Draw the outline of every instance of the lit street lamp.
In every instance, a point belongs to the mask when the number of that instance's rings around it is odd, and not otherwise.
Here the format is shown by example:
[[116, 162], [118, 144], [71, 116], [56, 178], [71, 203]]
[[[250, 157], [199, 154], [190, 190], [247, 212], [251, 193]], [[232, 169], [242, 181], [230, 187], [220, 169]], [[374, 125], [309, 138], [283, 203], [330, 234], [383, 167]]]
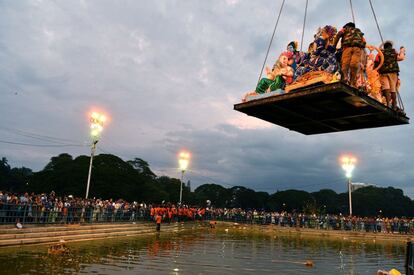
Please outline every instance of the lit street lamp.
[[87, 181], [87, 185], [85, 198], [87, 199], [88, 198], [90, 182], [92, 167], [93, 159], [95, 152], [96, 148], [96, 144], [98, 143], [100, 135], [103, 129], [103, 123], [105, 122], [106, 118], [104, 115], [96, 112], [91, 113], [90, 122], [90, 126], [91, 132], [90, 132], [92, 140], [91, 149], [91, 155], [89, 169]]
[[179, 157], [178, 161], [179, 163], [179, 167], [181, 171], [180, 190], [179, 204], [181, 205], [182, 203], [182, 193], [183, 181], [184, 173], [188, 166], [190, 157], [190, 153], [183, 151], [179, 153]]
[[352, 177], [352, 171], [354, 170], [356, 161], [358, 160], [352, 156], [344, 156], [341, 158], [342, 166], [343, 170], [345, 171], [345, 175], [348, 179], [348, 183], [349, 201], [349, 215], [352, 216], [352, 187], [351, 179]]

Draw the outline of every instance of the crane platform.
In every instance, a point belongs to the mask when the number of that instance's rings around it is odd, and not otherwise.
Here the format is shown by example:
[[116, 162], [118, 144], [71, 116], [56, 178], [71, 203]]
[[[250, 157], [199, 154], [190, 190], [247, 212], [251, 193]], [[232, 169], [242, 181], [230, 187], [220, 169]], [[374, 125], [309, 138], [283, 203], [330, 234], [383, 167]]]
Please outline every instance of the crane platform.
[[310, 135], [353, 130], [409, 124], [409, 119], [404, 113], [395, 111], [367, 95], [368, 94], [342, 82], [334, 82], [334, 83], [311, 86], [301, 88], [285, 93], [252, 100], [234, 105], [235, 110], [306, 135]]

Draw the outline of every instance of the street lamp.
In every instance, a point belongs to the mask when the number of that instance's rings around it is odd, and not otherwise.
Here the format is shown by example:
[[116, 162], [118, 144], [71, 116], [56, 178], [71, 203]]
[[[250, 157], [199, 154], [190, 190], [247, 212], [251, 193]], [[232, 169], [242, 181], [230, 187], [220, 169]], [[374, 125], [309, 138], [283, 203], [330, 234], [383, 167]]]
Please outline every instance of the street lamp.
[[92, 167], [93, 159], [95, 152], [96, 148], [96, 144], [98, 143], [100, 135], [103, 129], [103, 125], [106, 120], [106, 117], [102, 114], [96, 112], [92, 112], [90, 119], [90, 129], [91, 129], [90, 133], [92, 141], [91, 148], [91, 155], [89, 169], [87, 181], [87, 185], [85, 198], [87, 199], [88, 198], [90, 182]]
[[182, 193], [183, 181], [184, 173], [188, 166], [190, 157], [190, 153], [186, 152], [187, 151], [183, 151], [179, 153], [179, 157], [178, 161], [179, 163], [179, 167], [181, 171], [180, 190], [180, 194], [179, 203], [181, 206], [182, 200]]
[[349, 215], [352, 216], [352, 192], [351, 188], [352, 184], [351, 182], [352, 174], [353, 169], [354, 171], [356, 161], [358, 160], [352, 156], [344, 156], [341, 158], [342, 166], [343, 170], [345, 171], [345, 175], [348, 179], [348, 183], [349, 201]]

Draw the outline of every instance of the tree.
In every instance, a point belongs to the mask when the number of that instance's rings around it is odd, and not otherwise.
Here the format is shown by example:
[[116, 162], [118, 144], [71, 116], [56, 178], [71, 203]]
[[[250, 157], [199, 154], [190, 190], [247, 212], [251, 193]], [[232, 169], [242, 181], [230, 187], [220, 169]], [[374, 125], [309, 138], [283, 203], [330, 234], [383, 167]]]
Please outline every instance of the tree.
[[223, 208], [227, 206], [230, 199], [231, 198], [229, 190], [219, 185], [212, 183], [210, 184], [204, 184], [195, 189], [194, 191], [196, 202], [197, 204], [201, 205], [205, 205], [207, 200], [210, 200], [212, 206]]
[[318, 208], [323, 212], [335, 214], [339, 214], [341, 212], [340, 208], [341, 204], [341, 200], [339, 199], [339, 195], [334, 191], [330, 189], [321, 189], [321, 190], [311, 193], [311, 195], [315, 198], [317, 205]]
[[130, 160], [126, 162], [131, 165], [134, 169], [140, 173], [153, 179], [157, 178], [156, 177], [156, 176], [151, 170], [148, 163], [140, 158], [134, 158], [134, 160]]
[[50, 171], [64, 169], [64, 166], [69, 165], [70, 165], [73, 160], [72, 156], [66, 153], [63, 153], [55, 157], [52, 157], [50, 162], [47, 164], [43, 170], [46, 171]]
[[9, 190], [13, 192], [23, 192], [27, 190], [29, 186], [30, 177], [33, 175], [33, 171], [31, 169], [24, 167], [20, 167], [22, 168], [12, 168], [10, 174], [10, 186]]
[[[253, 190], [245, 187], [240, 186], [236, 186], [231, 188], [230, 189], [231, 198], [229, 206], [232, 207], [247, 209], [251, 208], [260, 209], [264, 209], [267, 202], [268, 196], [264, 195], [265, 192], [257, 193]], [[265, 199], [262, 202], [261, 199]]]
[[372, 186], [361, 188], [353, 192], [353, 203], [354, 211], [355, 215], [366, 216], [376, 216], [380, 214], [379, 210], [381, 210], [381, 215], [386, 217], [405, 216], [413, 216], [412, 200], [403, 194], [403, 190], [390, 187], [384, 188]]
[[275, 210], [280, 211], [288, 211], [290, 212], [295, 211], [302, 212], [306, 205], [311, 203], [315, 203], [315, 199], [312, 195], [305, 191], [290, 189], [292, 190], [279, 191], [270, 196], [270, 200], [272, 204], [277, 206]]
[[0, 188], [3, 189], [8, 190], [9, 186], [10, 175], [11, 169], [9, 163], [8, 165], [8, 161], [5, 157], [2, 157], [1, 161], [0, 159]]

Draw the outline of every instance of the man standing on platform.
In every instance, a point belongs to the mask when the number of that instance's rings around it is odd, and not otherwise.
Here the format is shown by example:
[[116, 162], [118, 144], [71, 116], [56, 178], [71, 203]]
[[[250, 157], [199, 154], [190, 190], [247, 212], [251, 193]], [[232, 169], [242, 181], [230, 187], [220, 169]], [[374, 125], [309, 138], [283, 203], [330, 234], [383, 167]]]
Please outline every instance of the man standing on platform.
[[[402, 45], [398, 53], [393, 47], [393, 41], [387, 40], [380, 47], [382, 53], [384, 57], [384, 61], [383, 65], [379, 69], [381, 85], [382, 94], [386, 99], [387, 106], [397, 111], [397, 100], [398, 84], [399, 80], [398, 78], [399, 70], [400, 72], [398, 62], [405, 59], [405, 49]], [[376, 61], [379, 62], [379, 58], [378, 55]]]
[[348, 22], [336, 35], [333, 44], [335, 48], [341, 38], [341, 44], [342, 51], [341, 64], [341, 72], [343, 81], [355, 87], [357, 83], [357, 78], [362, 60], [366, 43], [365, 39], [360, 29], [356, 28], [354, 22]]

